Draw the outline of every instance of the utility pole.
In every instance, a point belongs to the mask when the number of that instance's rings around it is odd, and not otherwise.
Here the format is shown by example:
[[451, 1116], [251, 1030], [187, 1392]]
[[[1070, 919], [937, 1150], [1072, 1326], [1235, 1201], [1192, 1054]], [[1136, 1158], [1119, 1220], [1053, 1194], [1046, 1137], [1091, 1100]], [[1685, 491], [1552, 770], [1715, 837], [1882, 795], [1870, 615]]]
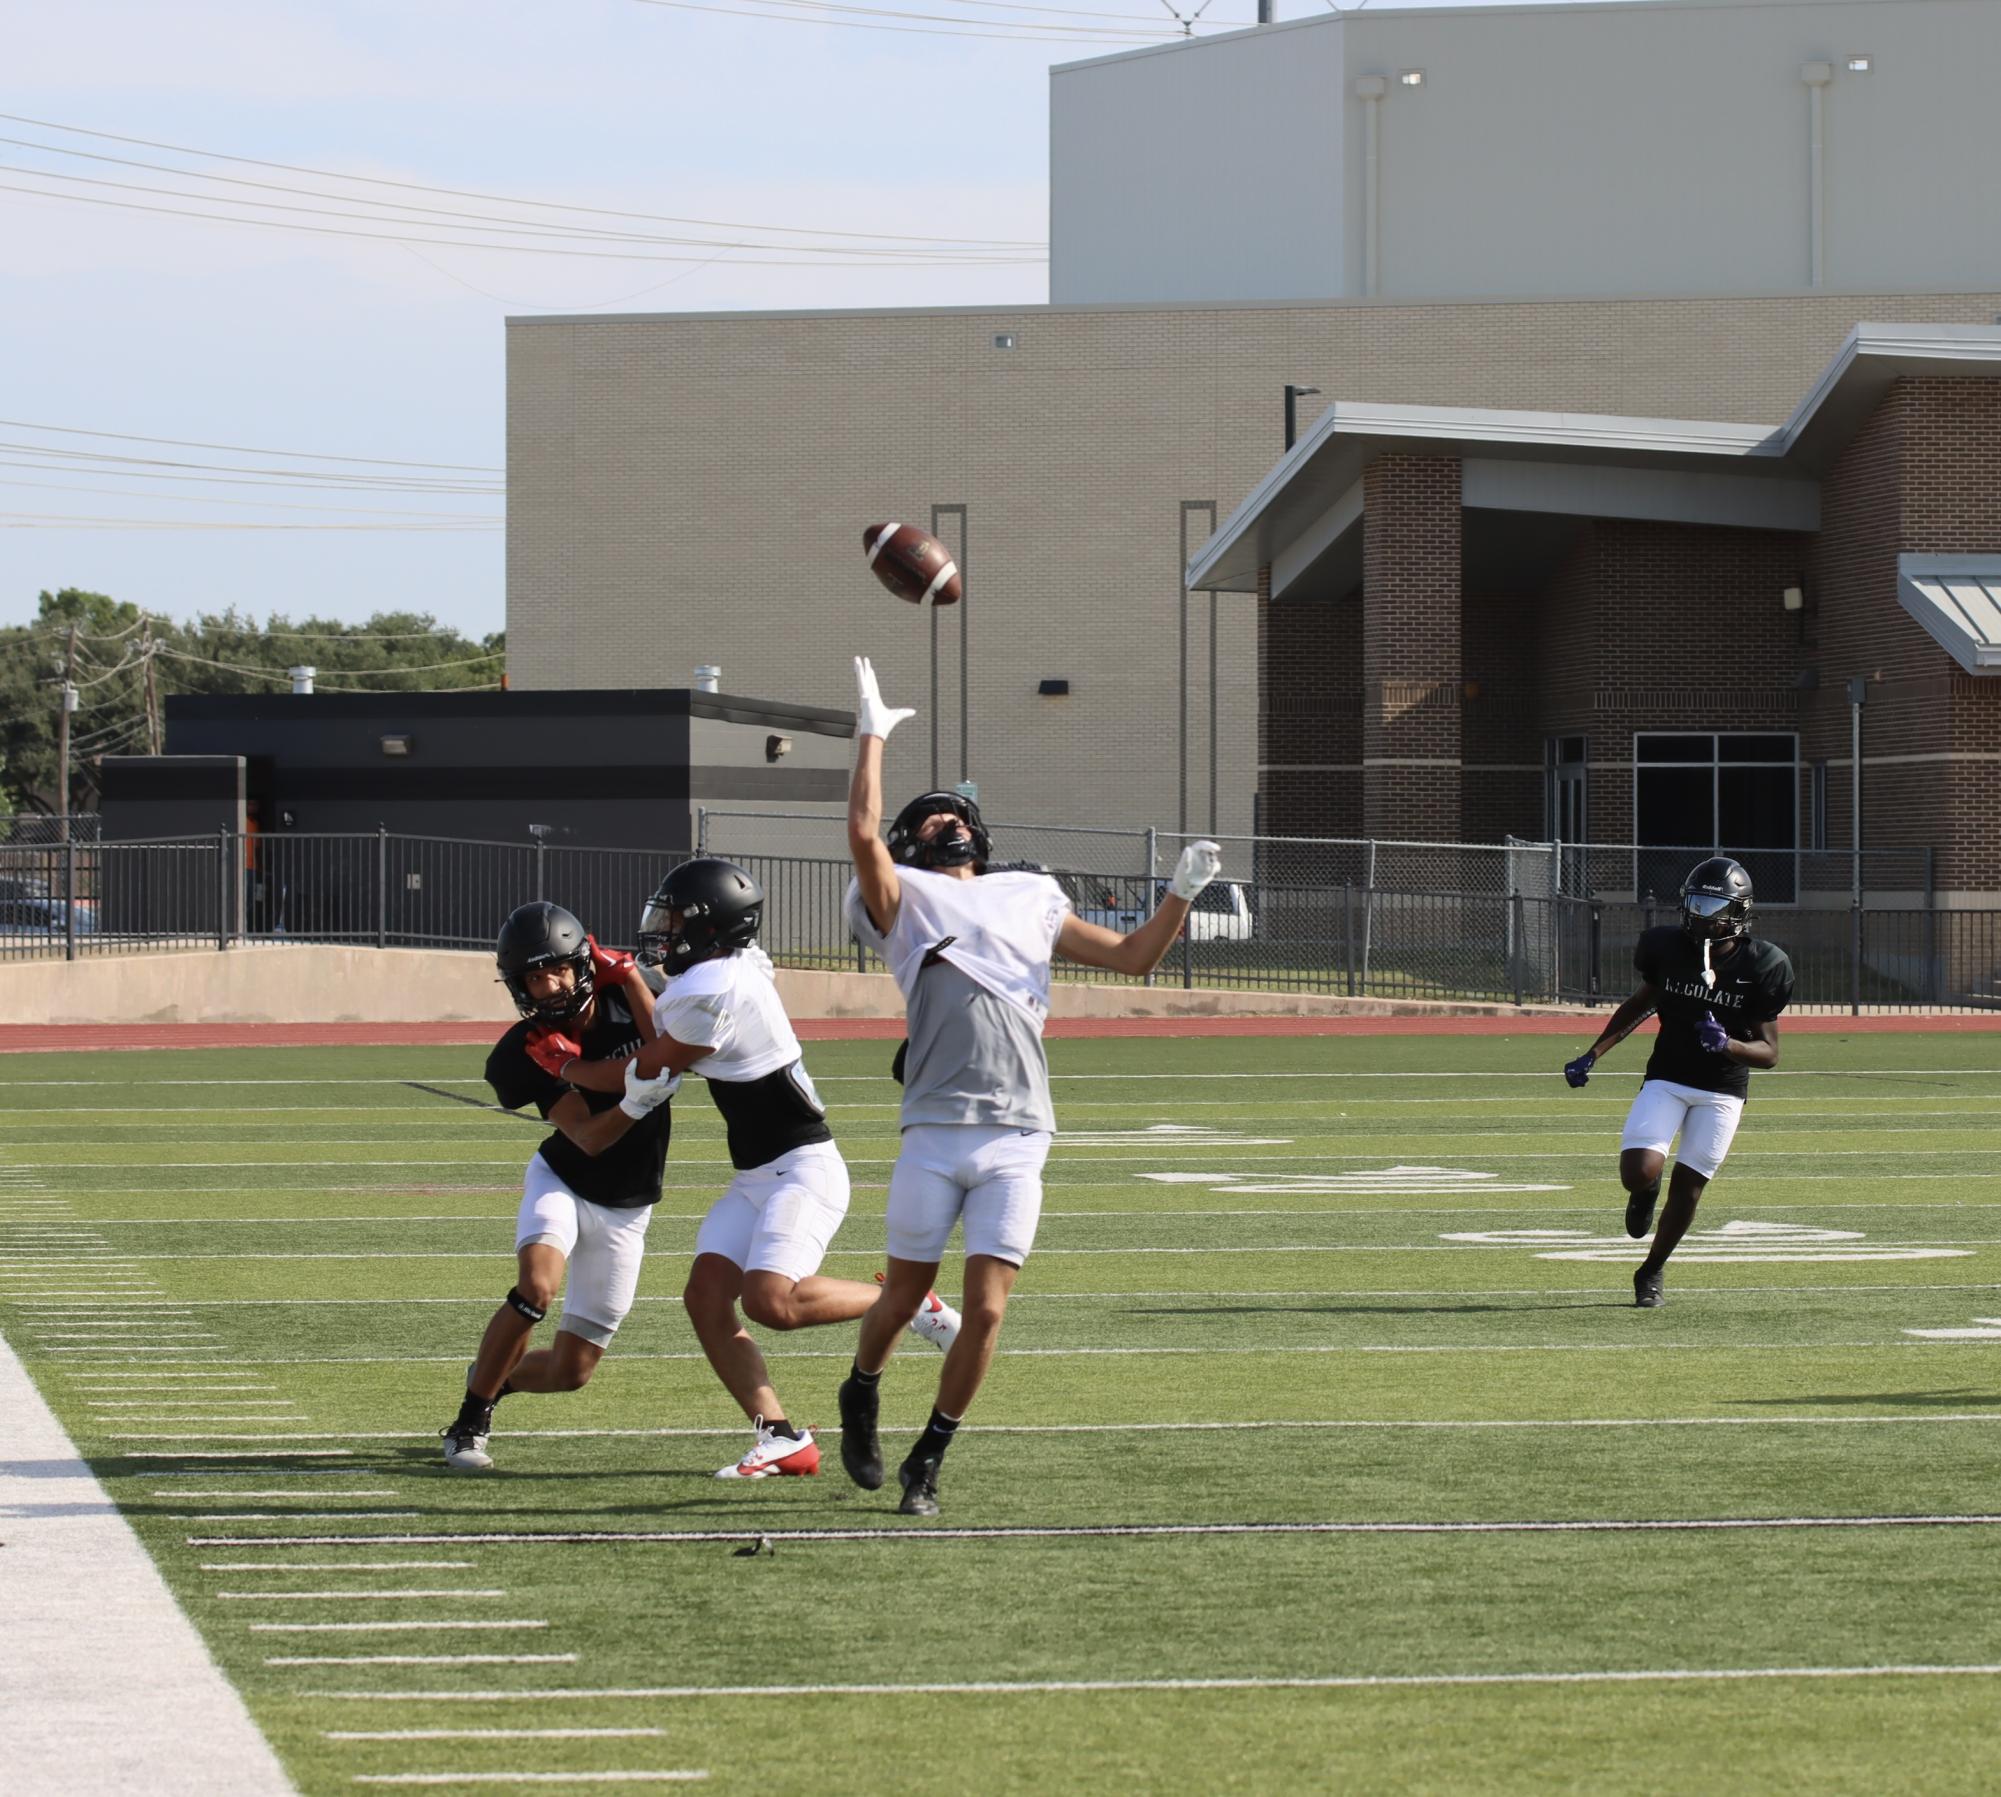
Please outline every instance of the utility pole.
[[71, 777], [70, 747], [71, 737], [71, 718], [78, 706], [78, 694], [75, 681], [79, 628], [74, 622], [69, 628], [60, 697], [58, 729], [59, 784], [57, 797], [63, 841], [67, 841], [70, 833], [69, 821]]
[[150, 619], [146, 619], [141, 626], [141, 653], [143, 664], [144, 696], [149, 755], [158, 756], [163, 752], [163, 737], [156, 677], [154, 645], [150, 628]]

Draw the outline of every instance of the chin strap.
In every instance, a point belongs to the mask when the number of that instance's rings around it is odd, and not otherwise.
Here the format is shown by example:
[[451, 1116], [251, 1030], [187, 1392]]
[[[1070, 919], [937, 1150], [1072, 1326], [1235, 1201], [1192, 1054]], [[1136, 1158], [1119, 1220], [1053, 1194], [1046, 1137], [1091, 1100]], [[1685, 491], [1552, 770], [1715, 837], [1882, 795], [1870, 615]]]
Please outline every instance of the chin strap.
[[1711, 964], [1711, 939], [1705, 934], [1700, 941], [1701, 951], [1702, 975], [1705, 986], [1714, 989], [1717, 977]]

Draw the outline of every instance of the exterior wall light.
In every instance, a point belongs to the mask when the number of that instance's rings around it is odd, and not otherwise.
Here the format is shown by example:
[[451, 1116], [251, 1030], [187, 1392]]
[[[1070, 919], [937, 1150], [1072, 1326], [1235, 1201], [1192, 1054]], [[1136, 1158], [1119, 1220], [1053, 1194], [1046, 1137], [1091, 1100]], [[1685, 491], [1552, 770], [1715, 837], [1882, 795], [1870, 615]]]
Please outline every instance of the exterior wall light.
[[1017, 339], [1015, 333], [996, 333], [993, 337], [993, 347], [997, 350], [1013, 350], [1017, 345]]
[[1039, 681], [1037, 689], [1038, 695], [1047, 696], [1068, 696], [1070, 689], [1070, 684], [1067, 678], [1044, 678]]
[[1425, 71], [1419, 67], [1401, 71], [1398, 77], [1399, 83], [1408, 88], [1418, 88], [1425, 84]]
[[1868, 54], [1849, 55], [1845, 65], [1849, 72], [1863, 74], [1871, 72], [1873, 68], [1873, 56]]
[[1783, 589], [1782, 601], [1784, 610], [1788, 612], [1798, 612], [1804, 609], [1804, 593], [1802, 588], [1795, 586]]
[[414, 738], [407, 734], [385, 734], [379, 738], [380, 751], [385, 757], [407, 757], [413, 752]]

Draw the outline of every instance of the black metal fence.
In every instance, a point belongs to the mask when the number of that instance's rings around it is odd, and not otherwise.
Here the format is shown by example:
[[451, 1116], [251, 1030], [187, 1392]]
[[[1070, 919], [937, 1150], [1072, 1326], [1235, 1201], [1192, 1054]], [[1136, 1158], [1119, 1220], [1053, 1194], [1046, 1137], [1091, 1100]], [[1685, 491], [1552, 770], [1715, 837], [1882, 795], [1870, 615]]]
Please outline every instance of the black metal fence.
[[[1643, 929], [1676, 918], [1672, 894], [1574, 894], [1567, 869], [1634, 865], [1632, 849], [1546, 845], [1311, 844], [1284, 839], [1237, 839], [1226, 847], [1225, 875], [1204, 894], [1155, 982], [1396, 999], [1612, 1003], [1633, 988], [1632, 946]], [[104, 843], [72, 833], [0, 841], [0, 958], [79, 956], [144, 948], [223, 948], [256, 940], [484, 950], [513, 906], [539, 896], [565, 903], [607, 944], [630, 946], [645, 899], [683, 854], [391, 835], [236, 834], [154, 843]], [[1789, 951], [1797, 973], [1796, 1005], [1815, 1008], [1989, 1008], [2001, 1002], [2001, 911], [1941, 905], [1917, 859], [1891, 877], [1910, 881], [1855, 906], [1835, 867], [1793, 857], [1793, 903], [1762, 905], [1759, 929]], [[874, 965], [847, 930], [842, 906], [851, 871], [844, 857], [747, 853], [716, 843], [760, 880], [768, 893], [763, 941], [780, 964], [854, 971]], [[1165, 874], [1102, 871], [1128, 844], [1116, 855], [1078, 854], [1082, 867], [1032, 863], [1055, 874], [1082, 919], [1130, 930], [1158, 905]], [[1169, 868], [1179, 840], [1149, 836], [1147, 863]], [[1660, 851], [1663, 867], [1686, 868], [1702, 851]], [[1092, 979], [1091, 969], [1061, 965], [1059, 978]]]

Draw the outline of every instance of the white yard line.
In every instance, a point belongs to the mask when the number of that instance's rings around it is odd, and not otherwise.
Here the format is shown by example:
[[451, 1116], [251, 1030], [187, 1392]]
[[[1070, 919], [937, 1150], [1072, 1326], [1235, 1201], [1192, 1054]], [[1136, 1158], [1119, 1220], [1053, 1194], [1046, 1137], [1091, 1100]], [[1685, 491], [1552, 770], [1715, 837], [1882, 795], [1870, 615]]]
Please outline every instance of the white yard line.
[[6, 1552], [8, 1652], [0, 1655], [0, 1757], [10, 1787], [25, 1791], [143, 1791], [158, 1797], [262, 1797], [294, 1787], [130, 1529], [39, 1395], [12, 1351], [0, 1340], [0, 1413], [8, 1417], [7, 1461], [0, 1464], [0, 1514], [11, 1515]]
[[267, 1656], [262, 1663], [273, 1666], [395, 1665], [399, 1666], [454, 1665], [575, 1664], [581, 1656], [571, 1653], [540, 1654], [370, 1655], [342, 1656]]
[[834, 1695], [867, 1697], [964, 1695], [981, 1696], [1163, 1692], [1186, 1693], [1279, 1690], [1409, 1688], [1723, 1682], [1751, 1680], [1811, 1680], [2001, 1676], [2001, 1664], [1887, 1664], [1854, 1666], [1783, 1666], [1625, 1670], [1517, 1671], [1422, 1674], [1006, 1681], [570, 1688], [506, 1691], [308, 1691], [302, 1695], [323, 1700], [361, 1702], [516, 1702], [730, 1698], [792, 1698]]
[[532, 1619], [477, 1620], [462, 1619], [399, 1620], [372, 1619], [366, 1622], [254, 1623], [247, 1625], [250, 1632], [267, 1633], [450, 1631], [541, 1629], [551, 1626], [546, 1620]]
[[614, 1727], [377, 1730], [373, 1731], [323, 1731], [323, 1739], [344, 1742], [542, 1740], [561, 1740], [663, 1737], [668, 1731], [657, 1726]]
[[260, 1571], [292, 1572], [325, 1571], [348, 1572], [422, 1569], [471, 1569], [477, 1562], [470, 1560], [413, 1560], [300, 1562], [288, 1561], [243, 1561], [199, 1562], [199, 1570], [237, 1572]]
[[1210, 1523], [947, 1527], [890, 1526], [844, 1529], [737, 1528], [733, 1530], [485, 1532], [448, 1537], [485, 1546], [521, 1547], [695, 1545], [762, 1540], [791, 1546], [821, 1543], [974, 1542], [1047, 1539], [1324, 1536], [1440, 1536], [1548, 1534], [1717, 1533], [1850, 1529], [1991, 1527], [2001, 1524], [2001, 1514], [1885, 1514], [1714, 1518], [1445, 1521], [1337, 1521], [1277, 1523]]
[[298, 1592], [268, 1591], [217, 1591], [214, 1595], [220, 1600], [295, 1601], [360, 1601], [438, 1599], [496, 1599], [507, 1595], [504, 1589], [406, 1589]]
[[539, 1772], [525, 1771], [442, 1772], [354, 1775], [352, 1782], [357, 1784], [401, 1786], [439, 1786], [473, 1784], [597, 1784], [702, 1782], [710, 1776], [705, 1769], [660, 1770]]

